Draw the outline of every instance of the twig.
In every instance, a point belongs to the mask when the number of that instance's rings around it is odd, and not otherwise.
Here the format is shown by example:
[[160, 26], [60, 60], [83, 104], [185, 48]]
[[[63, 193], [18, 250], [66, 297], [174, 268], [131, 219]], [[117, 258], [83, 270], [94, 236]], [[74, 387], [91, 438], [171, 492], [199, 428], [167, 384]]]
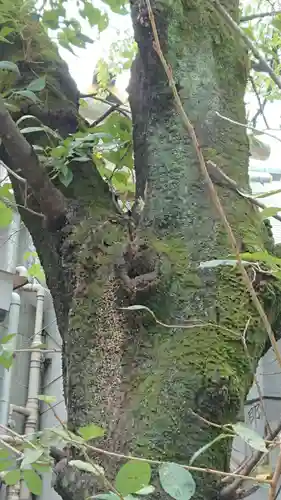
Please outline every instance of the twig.
[[[247, 476], [257, 465], [264, 455], [264, 452], [256, 451], [247, 461], [242, 469], [239, 468], [242, 473]], [[236, 478], [231, 484], [229, 484], [222, 489], [220, 493], [220, 499], [225, 500], [230, 499], [233, 494], [240, 486], [242, 484], [242, 480], [240, 478]], [[268, 433], [266, 437], [266, 443], [270, 440], [274, 440], [278, 435], [281, 431], [281, 420], [276, 428], [272, 433]], [[227, 482], [229, 478], [225, 478], [225, 482]]]
[[[215, 164], [211, 161], [207, 161], [206, 166], [211, 179], [216, 185], [227, 187], [231, 190], [235, 191], [238, 195], [249, 201], [256, 206], [263, 209], [268, 207], [257, 199], [240, 190], [237, 184], [234, 180], [230, 178]], [[277, 214], [271, 216], [281, 222], [281, 216]]]
[[244, 123], [239, 122], [220, 114], [220, 113], [216, 111], [216, 115], [225, 120], [229, 122], [245, 128], [251, 130], [252, 130], [260, 134], [266, 135], [280, 142], [281, 142], [281, 139], [274, 135], [266, 131], [258, 129], [247, 124], [242, 124]]
[[121, 103], [117, 103], [113, 105], [98, 118], [92, 123], [91, 122], [91, 127], [95, 127], [104, 120], [111, 114], [115, 111], [120, 107]]
[[198, 160], [201, 173], [209, 189], [211, 199], [219, 215], [228, 237], [233, 253], [236, 255], [238, 267], [239, 268], [244, 282], [250, 294], [253, 303], [259, 315], [270, 340], [275, 356], [281, 368], [281, 357], [276, 340], [267, 316], [251, 282], [242, 261], [237, 243], [234, 234], [225, 214], [213, 183], [209, 175], [202, 152], [198, 143], [195, 131], [190, 121], [185, 112], [173, 78], [172, 70], [167, 63], [161, 48], [150, 0], [146, 0], [148, 9], [149, 16], [154, 36], [154, 47], [159, 57], [166, 74], [174, 96], [176, 106], [182, 118], [183, 124], [189, 134], [197, 155]]
[[27, 183], [26, 179], [20, 176], [9, 167], [1, 160], [0, 161], [0, 165], [5, 169], [15, 178], [20, 182], [24, 183], [25, 184]]
[[195, 412], [191, 409], [188, 411], [200, 420], [206, 424], [210, 426], [215, 427], [220, 429], [224, 429], [224, 426], [219, 424], [217, 424], [206, 419], [197, 413]]
[[277, 460], [277, 461], [274, 472], [272, 478], [271, 486], [270, 488], [268, 500], [275, 500], [276, 496], [276, 490], [281, 473], [281, 450], [279, 450], [279, 454]]
[[267, 101], [266, 102], [266, 98], [264, 101], [264, 105], [261, 101], [255, 82], [252, 76], [250, 75], [249, 74], [249, 79], [251, 83], [252, 87], [258, 102], [259, 108], [259, 109], [255, 117], [254, 116], [253, 125], [254, 127], [256, 124], [254, 121], [255, 120], [256, 121], [259, 114], [261, 114], [262, 117], [267, 128], [268, 129], [270, 128], [268, 124], [267, 120], [264, 113], [264, 107]]
[[270, 76], [277, 86], [281, 89], [281, 80], [275, 73], [266, 60], [255, 46], [252, 41], [248, 38], [246, 34], [233, 19], [229, 14], [225, 8], [220, 4], [219, 0], [210, 0], [212, 4], [225, 20], [232, 30], [238, 34], [243, 40], [246, 46], [251, 50], [253, 54], [262, 64]]
[[[43, 354], [52, 353], [62, 353], [62, 350], [60, 349], [48, 349], [44, 350], [44, 349], [29, 348], [27, 349], [17, 349], [13, 351], [13, 353], [30, 352], [38, 352]], [[1, 424], [0, 426], [1, 428]]]
[[242, 16], [240, 19], [240, 23], [243, 22], [245, 22], [260, 18], [260, 19], [266, 17], [272, 17], [276, 15], [281, 14], [281, 10], [278, 10], [274, 11], [261, 13], [257, 13], [245, 16]]
[[[201, 472], [218, 475], [224, 477], [228, 477], [239, 478], [243, 480], [252, 480], [259, 483], [271, 484], [271, 480], [258, 478], [249, 476], [216, 470], [215, 469], [199, 467], [186, 465], [181, 465], [187, 470]], [[165, 461], [155, 460], [136, 456], [121, 454], [113, 452], [92, 446], [85, 442], [84, 446], [93, 451], [97, 453], [102, 454], [120, 459], [133, 460], [159, 465], [166, 463]], [[72, 439], [72, 443], [76, 444], [76, 445], [81, 447], [81, 442]]]
[[[111, 101], [97, 96], [95, 93], [91, 93], [93, 94], [79, 94], [79, 97], [83, 99], [90, 98], [99, 101], [108, 105], [112, 107], [113, 105]], [[128, 112], [122, 108], [123, 104], [120, 100], [120, 103], [115, 103], [118, 104], [116, 110], [122, 114], [127, 118], [130, 118], [129, 112]]]
[[22, 172], [27, 182], [31, 188], [34, 196], [38, 203], [44, 215], [51, 220], [55, 220], [63, 215], [66, 209], [65, 199], [61, 192], [54, 186], [49, 177], [47, 172], [40, 163], [32, 147], [21, 133], [19, 129], [13, 120], [5, 106], [3, 99], [0, 96], [0, 135], [4, 147], [11, 160], [12, 167], [12, 171], [19, 170]]

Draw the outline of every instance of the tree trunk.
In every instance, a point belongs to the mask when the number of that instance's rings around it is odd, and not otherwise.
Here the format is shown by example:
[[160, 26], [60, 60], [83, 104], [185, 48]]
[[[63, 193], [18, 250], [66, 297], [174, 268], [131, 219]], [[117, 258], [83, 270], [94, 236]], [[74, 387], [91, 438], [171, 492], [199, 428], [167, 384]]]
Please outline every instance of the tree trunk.
[[[174, 107], [173, 98], [165, 75], [152, 44], [152, 35], [147, 11], [139, 1], [131, 1], [134, 30], [139, 52], [133, 66], [129, 91], [132, 110], [137, 199], [143, 198], [145, 203], [140, 226], [131, 232], [132, 221], [123, 220], [115, 213], [110, 193], [91, 164], [73, 163], [74, 180], [70, 187], [62, 190], [69, 203], [65, 220], [55, 227], [46, 225], [23, 209], [22, 216], [32, 235], [53, 297], [63, 344], [64, 379], [69, 423], [72, 430], [92, 422], [105, 426], [107, 433], [102, 446], [113, 451], [186, 464], [194, 452], [217, 436], [221, 430], [202, 423], [190, 410], [216, 423], [225, 424], [237, 419], [253, 377], [241, 343], [241, 334], [251, 317], [247, 335], [248, 346], [255, 365], [259, 359], [266, 343], [266, 335], [237, 269], [226, 267], [198, 269], [200, 262], [228, 257], [230, 250], [226, 234], [210, 200], [208, 190], [200, 173], [195, 150]], [[207, 2], [175, 0], [170, 7], [155, 1], [154, 12], [164, 54], [172, 68], [184, 107], [193, 124], [206, 159], [211, 159], [243, 188], [248, 188], [248, 142], [245, 129], [222, 121], [216, 112], [245, 124], [244, 97], [248, 64], [247, 55], [239, 40], [232, 34]], [[266, 243], [261, 219], [256, 209], [230, 191], [220, 188], [219, 193], [225, 212], [243, 251], [261, 251]], [[48, 106], [48, 113], [32, 109], [46, 124], [54, 124], [65, 136], [78, 125], [68, 120], [76, 102], [75, 91], [64, 108], [64, 114], [57, 113], [59, 98], [54, 95]], [[84, 498], [86, 490], [91, 492], [91, 483], [80, 481], [65, 469], [57, 477], [56, 489], [65, 500]], [[231, 441], [222, 440], [199, 457], [196, 465], [224, 470], [228, 469]], [[196, 474], [196, 500], [210, 500], [219, 497], [218, 478], [209, 474]], [[274, 326], [277, 310], [271, 303], [268, 287], [258, 276], [254, 276], [254, 284]], [[160, 326], [147, 312], [119, 308], [139, 304], [149, 307], [162, 322], [173, 325], [199, 320], [205, 325], [189, 328]], [[224, 0], [224, 4], [236, 21], [239, 13], [237, 0]], [[118, 463], [108, 459], [109, 476], [114, 477]], [[54, 81], [58, 83], [58, 68], [52, 68]], [[13, 179], [18, 201], [21, 197], [19, 188]], [[6, 164], [12, 164], [12, 158], [5, 156]], [[157, 498], [167, 498], [162, 489]], [[29, 64], [24, 60], [25, 75]], [[66, 93], [63, 81], [60, 91]]]

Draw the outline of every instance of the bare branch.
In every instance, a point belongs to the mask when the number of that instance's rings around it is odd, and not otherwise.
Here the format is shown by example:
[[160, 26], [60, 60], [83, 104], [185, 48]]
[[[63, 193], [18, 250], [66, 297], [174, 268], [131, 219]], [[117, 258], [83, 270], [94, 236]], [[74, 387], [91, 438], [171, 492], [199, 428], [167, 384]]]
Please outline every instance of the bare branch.
[[232, 30], [239, 34], [242, 39], [247, 47], [251, 50], [253, 54], [262, 64], [266, 71], [270, 76], [277, 86], [281, 89], [281, 80], [275, 73], [266, 60], [253, 43], [247, 36], [245, 33], [238, 25], [229, 14], [225, 8], [220, 4], [219, 0], [212, 0], [213, 4], [217, 10], [221, 15]]
[[[256, 451], [249, 459], [244, 466], [239, 472], [244, 475], [248, 476], [265, 454], [260, 451]], [[226, 486], [221, 490], [220, 495], [220, 499], [226, 500], [231, 497], [237, 490], [241, 485], [243, 481], [239, 478], [236, 478], [232, 483]], [[277, 427], [273, 431], [268, 433], [265, 439], [266, 442], [274, 440], [278, 435], [281, 431], [281, 420]]]
[[250, 21], [256, 19], [261, 19], [265, 17], [272, 17], [276, 15], [281, 14], [281, 10], [275, 10], [277, 11], [273, 11], [261, 13], [255, 13], [247, 16], [243, 16], [240, 18], [240, 22], [245, 22]]
[[[236, 192], [240, 196], [246, 199], [256, 206], [262, 209], [268, 208], [263, 203], [256, 199], [246, 193], [242, 192], [235, 181], [229, 177], [215, 164], [211, 161], [207, 161], [206, 166], [210, 177], [215, 184], [222, 186], [227, 187], [231, 190]], [[273, 217], [277, 220], [281, 222], [281, 216], [276, 213]]]
[[254, 80], [252, 76], [250, 74], [249, 78], [254, 92], [258, 102], [259, 109], [254, 118], [253, 119], [253, 126], [256, 126], [256, 121], [260, 113], [262, 117], [267, 128], [268, 129], [270, 128], [268, 124], [267, 120], [264, 113], [264, 108], [266, 104], [266, 100], [265, 98], [264, 103], [262, 103]]
[[34, 197], [37, 201], [44, 215], [50, 220], [55, 220], [66, 212], [65, 200], [62, 194], [52, 183], [46, 172], [40, 163], [32, 147], [24, 137], [14, 122], [5, 106], [3, 99], [0, 96], [0, 136], [5, 149], [9, 156], [11, 161], [10, 167], [13, 172], [20, 171], [32, 190]]

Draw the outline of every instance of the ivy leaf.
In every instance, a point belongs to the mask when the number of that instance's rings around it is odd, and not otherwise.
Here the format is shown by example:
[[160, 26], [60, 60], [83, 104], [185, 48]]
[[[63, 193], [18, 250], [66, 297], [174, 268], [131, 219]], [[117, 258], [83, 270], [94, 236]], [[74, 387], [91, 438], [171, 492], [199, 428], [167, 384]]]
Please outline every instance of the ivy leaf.
[[46, 76], [44, 76], [36, 79], [29, 83], [28, 87], [27, 85], [27, 90], [34, 92], [38, 92], [44, 89], [46, 85]]
[[252, 429], [247, 426], [242, 422], [238, 422], [238, 423], [232, 425], [232, 427], [235, 433], [236, 434], [242, 438], [247, 444], [258, 451], [267, 452], [267, 449], [266, 444], [263, 438], [256, 432]]
[[143, 488], [149, 484], [151, 477], [151, 468], [149, 463], [141, 461], [135, 460], [131, 460], [121, 467], [116, 477], [115, 484], [116, 488], [121, 495], [125, 496], [131, 493], [135, 493]]
[[71, 460], [70, 462], [69, 460], [69, 465], [73, 466], [82, 471], [91, 473], [97, 476], [104, 475], [105, 473], [104, 469], [100, 466], [97, 464], [92, 465], [91, 463], [82, 461], [80, 460]]
[[1, 200], [0, 202], [0, 227], [6, 227], [12, 222], [13, 214], [11, 208], [7, 207]]
[[39, 448], [37, 449], [32, 448], [28, 448], [24, 450], [24, 456], [23, 460], [21, 464], [21, 469], [22, 469], [36, 461], [43, 455], [44, 451], [44, 450]]
[[81, 436], [87, 441], [98, 437], [102, 437], [104, 435], [105, 431], [100, 427], [94, 424], [90, 424], [90, 425], [82, 427], [79, 428], [78, 431]]
[[40, 477], [34, 470], [30, 469], [26, 469], [22, 471], [23, 477], [24, 480], [30, 492], [38, 496], [42, 494], [42, 480]]
[[183, 467], [177, 464], [173, 463], [165, 463], [159, 467], [159, 476], [161, 484], [165, 492], [169, 494], [173, 498], [176, 500], [188, 500], [194, 495], [196, 488], [195, 482], [190, 472]]
[[0, 61], [0, 70], [5, 70], [10, 71], [15, 73], [19, 76], [20, 76], [20, 72], [17, 65], [11, 61]]
[[8, 472], [4, 474], [4, 480], [7, 485], [10, 486], [14, 485], [19, 482], [20, 478], [20, 471], [19, 469], [15, 469], [13, 470]]

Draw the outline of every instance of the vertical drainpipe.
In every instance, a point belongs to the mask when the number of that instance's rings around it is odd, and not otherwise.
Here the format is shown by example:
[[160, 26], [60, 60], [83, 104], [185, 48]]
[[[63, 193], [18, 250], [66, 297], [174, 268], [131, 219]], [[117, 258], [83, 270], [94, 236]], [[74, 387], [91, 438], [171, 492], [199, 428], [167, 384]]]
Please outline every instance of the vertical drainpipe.
[[[31, 351], [29, 377], [27, 401], [26, 408], [29, 412], [25, 425], [25, 435], [31, 434], [37, 430], [39, 411], [38, 397], [40, 389], [42, 353], [37, 351]], [[33, 340], [31, 344], [31, 349], [35, 349], [42, 344], [42, 334], [43, 318], [44, 304], [45, 288], [38, 284], [28, 284], [23, 287], [24, 292], [36, 292], [37, 297], [36, 308], [34, 334]], [[20, 493], [17, 499], [14, 498], [9, 500], [30, 500], [30, 492], [22, 481], [21, 483], [20, 488]]]
[[[9, 312], [8, 327], [8, 335], [12, 334], [15, 336], [10, 340], [9, 345], [13, 351], [16, 347], [19, 321], [20, 306], [21, 302], [19, 294], [13, 291], [11, 299], [11, 303]], [[12, 380], [12, 368], [11, 366], [9, 370], [5, 369], [4, 374], [2, 390], [2, 396], [0, 402], [0, 420], [1, 424], [7, 426], [9, 417], [9, 408], [10, 396]]]

